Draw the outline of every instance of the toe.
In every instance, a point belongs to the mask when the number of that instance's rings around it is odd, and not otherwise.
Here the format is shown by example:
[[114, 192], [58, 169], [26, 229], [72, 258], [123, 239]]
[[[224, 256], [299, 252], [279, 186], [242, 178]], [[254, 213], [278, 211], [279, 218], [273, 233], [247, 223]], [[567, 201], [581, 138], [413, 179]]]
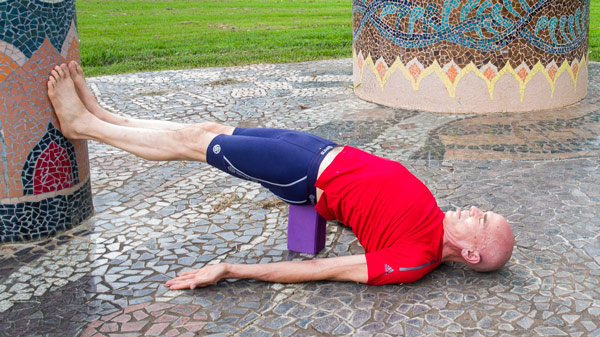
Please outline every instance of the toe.
[[55, 66], [53, 73], [54, 75], [55, 73], [55, 77], [58, 81], [58, 79], [64, 76], [64, 73], [60, 66]]
[[66, 78], [70, 78], [70, 72], [68, 67], [67, 64], [62, 63], [60, 67], [63, 72], [64, 75], [62, 75]]

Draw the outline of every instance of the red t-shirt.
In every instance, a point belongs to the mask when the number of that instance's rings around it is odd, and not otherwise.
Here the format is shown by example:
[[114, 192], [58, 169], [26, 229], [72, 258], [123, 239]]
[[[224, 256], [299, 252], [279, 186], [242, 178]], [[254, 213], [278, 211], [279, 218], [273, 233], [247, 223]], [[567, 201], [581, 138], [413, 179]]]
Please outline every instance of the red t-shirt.
[[320, 176], [314, 185], [324, 191], [315, 208], [326, 220], [337, 220], [350, 227], [365, 250], [368, 270], [368, 284], [407, 283], [416, 281], [440, 265], [442, 254], [443, 226], [444, 214], [438, 206], [433, 196], [426, 186], [398, 162], [378, 157], [352, 147], [346, 146]]

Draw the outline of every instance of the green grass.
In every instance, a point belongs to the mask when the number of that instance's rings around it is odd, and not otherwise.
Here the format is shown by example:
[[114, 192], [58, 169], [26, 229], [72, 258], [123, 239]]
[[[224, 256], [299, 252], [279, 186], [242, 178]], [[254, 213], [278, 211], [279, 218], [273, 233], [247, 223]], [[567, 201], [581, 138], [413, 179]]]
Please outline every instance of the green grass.
[[595, 61], [600, 61], [600, 0], [591, 0], [590, 7], [590, 19], [589, 42], [590, 60]]
[[346, 57], [351, 57], [352, 35], [352, 25], [351, 0], [301, 0], [287, 1], [265, 0], [205, 0], [191, 1], [117, 0], [77, 0], [77, 9], [81, 59], [86, 73], [90, 76], [140, 71], [247, 64], [263, 62], [287, 62]]
[[[89, 76], [141, 71], [278, 62], [289, 62], [346, 57], [351, 57], [352, 37], [351, 0], [197, 0], [193, 1], [175, 0], [160, 1], [154, 0], [77, 0], [77, 8], [81, 58], [85, 71]], [[590, 60], [600, 61], [600, 0], [592, 0], [590, 15]]]

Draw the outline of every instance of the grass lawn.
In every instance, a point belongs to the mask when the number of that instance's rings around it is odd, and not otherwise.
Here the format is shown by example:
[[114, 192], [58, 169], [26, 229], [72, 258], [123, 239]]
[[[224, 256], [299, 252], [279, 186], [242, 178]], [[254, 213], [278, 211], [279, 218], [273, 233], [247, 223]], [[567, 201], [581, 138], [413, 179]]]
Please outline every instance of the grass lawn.
[[595, 61], [600, 61], [600, 0], [591, 0], [590, 7], [590, 19], [589, 42], [590, 60]]
[[[89, 76], [141, 71], [234, 65], [268, 62], [288, 62], [347, 57], [351, 57], [352, 37], [352, 2], [348, 0], [196, 0], [192, 1], [176, 0], [165, 1], [151, 0], [76, 0], [81, 56], [85, 71]], [[591, 0], [590, 45], [590, 60], [600, 61], [600, 0]]]
[[153, 70], [247, 64], [263, 62], [288, 62], [347, 57], [351, 57], [352, 35], [352, 3], [348, 0], [296, 0], [292, 1], [262, 0], [198, 0], [194, 1], [114, 0], [76, 0], [82, 63], [87, 74], [96, 75]]

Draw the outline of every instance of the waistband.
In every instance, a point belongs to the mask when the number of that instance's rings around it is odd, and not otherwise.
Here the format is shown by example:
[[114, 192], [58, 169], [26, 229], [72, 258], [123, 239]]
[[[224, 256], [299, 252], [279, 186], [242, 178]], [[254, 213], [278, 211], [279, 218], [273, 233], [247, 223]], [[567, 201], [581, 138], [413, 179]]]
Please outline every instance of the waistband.
[[308, 168], [307, 177], [307, 182], [308, 200], [311, 205], [316, 205], [316, 186], [315, 186], [318, 174], [320, 164], [321, 164], [327, 154], [332, 150], [340, 146], [340, 145], [332, 142], [328, 144], [317, 153], [316, 153], [311, 162]]

